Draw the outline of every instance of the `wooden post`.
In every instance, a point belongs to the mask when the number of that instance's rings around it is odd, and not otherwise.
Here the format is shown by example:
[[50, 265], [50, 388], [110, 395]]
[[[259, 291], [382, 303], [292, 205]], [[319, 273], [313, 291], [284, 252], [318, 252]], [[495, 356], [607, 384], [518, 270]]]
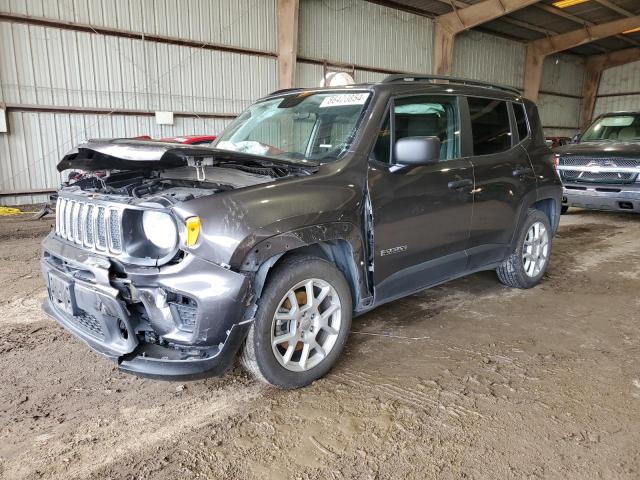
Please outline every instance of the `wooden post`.
[[278, 85], [279, 89], [290, 88], [295, 85], [295, 76], [297, 53], [298, 27], [299, 0], [277, 0], [277, 33]]
[[585, 78], [583, 88], [583, 97], [582, 102], [580, 123], [582, 132], [586, 129], [590, 123], [593, 115], [596, 100], [602, 74], [602, 68], [596, 65], [590, 66], [588, 61], [585, 73]]
[[540, 86], [542, 79], [545, 55], [534, 45], [529, 44], [527, 47], [524, 81], [524, 97], [537, 103]]
[[453, 53], [455, 34], [444, 25], [441, 23], [437, 22], [435, 27], [434, 46], [433, 73], [439, 75], [449, 75], [451, 72], [453, 60]]

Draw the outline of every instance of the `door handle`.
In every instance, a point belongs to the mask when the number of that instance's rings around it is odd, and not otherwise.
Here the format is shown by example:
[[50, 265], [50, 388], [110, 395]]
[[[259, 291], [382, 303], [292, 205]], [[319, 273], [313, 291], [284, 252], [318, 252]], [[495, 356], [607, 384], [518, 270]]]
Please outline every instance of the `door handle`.
[[528, 167], [524, 167], [522, 168], [518, 168], [514, 170], [513, 170], [512, 174], [514, 177], [518, 177], [523, 176], [529, 174], [533, 172], [532, 168]]
[[473, 187], [473, 181], [470, 179], [464, 179], [462, 180], [452, 181], [448, 183], [448, 188], [453, 189], [460, 189], [466, 187]]

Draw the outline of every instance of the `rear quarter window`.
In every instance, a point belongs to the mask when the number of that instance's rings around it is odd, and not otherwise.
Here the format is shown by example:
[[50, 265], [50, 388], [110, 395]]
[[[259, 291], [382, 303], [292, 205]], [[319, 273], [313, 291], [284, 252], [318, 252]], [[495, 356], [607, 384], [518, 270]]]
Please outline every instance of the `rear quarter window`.
[[514, 103], [513, 106], [517, 127], [520, 142], [528, 136], [529, 132], [527, 120], [526, 113], [524, 105]]

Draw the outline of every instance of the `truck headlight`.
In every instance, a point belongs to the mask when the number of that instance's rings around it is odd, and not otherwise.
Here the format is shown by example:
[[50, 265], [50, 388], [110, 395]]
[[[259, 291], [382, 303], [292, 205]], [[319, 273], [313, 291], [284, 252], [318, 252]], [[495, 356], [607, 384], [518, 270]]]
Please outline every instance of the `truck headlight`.
[[144, 211], [142, 219], [142, 224], [144, 232], [149, 241], [153, 243], [157, 248], [164, 250], [170, 250], [176, 247], [178, 236], [178, 232], [177, 227], [172, 217], [166, 213], [148, 210], [150, 211]]

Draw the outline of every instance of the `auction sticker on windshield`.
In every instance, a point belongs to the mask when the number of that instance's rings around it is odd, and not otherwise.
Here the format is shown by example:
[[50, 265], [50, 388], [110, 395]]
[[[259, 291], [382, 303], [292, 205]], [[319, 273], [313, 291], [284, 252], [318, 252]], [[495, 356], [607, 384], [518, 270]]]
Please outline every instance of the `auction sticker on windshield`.
[[321, 108], [332, 107], [336, 106], [359, 105], [363, 105], [366, 101], [370, 93], [351, 93], [349, 94], [342, 94], [332, 95], [325, 97], [319, 106]]

